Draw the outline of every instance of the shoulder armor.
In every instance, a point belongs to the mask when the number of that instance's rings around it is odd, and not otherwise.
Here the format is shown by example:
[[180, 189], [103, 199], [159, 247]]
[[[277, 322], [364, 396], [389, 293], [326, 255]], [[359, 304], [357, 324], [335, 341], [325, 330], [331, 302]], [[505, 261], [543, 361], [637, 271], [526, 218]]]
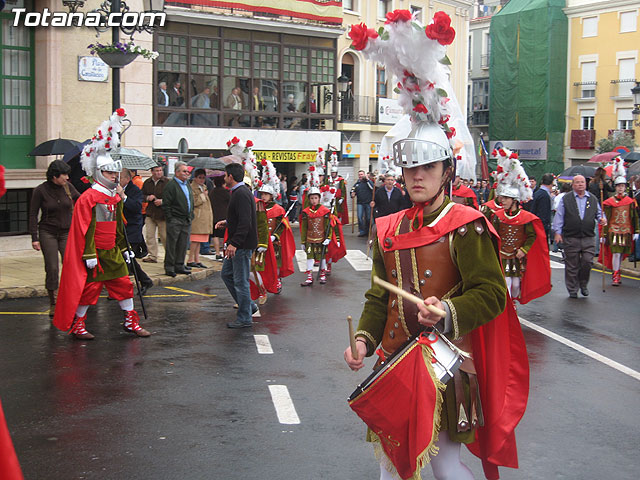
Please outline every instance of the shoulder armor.
[[485, 227], [481, 219], [476, 219], [473, 223], [475, 232], [479, 235], [480, 235], [484, 232], [485, 228]]

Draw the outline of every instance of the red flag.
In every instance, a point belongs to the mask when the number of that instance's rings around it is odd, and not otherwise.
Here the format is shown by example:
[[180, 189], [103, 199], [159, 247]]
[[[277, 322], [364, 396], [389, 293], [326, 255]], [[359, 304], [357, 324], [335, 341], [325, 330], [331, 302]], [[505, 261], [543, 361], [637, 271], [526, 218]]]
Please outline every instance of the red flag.
[[481, 160], [481, 169], [482, 179], [489, 179], [489, 171], [487, 157], [487, 152], [486, 147], [482, 138], [480, 138], [479, 148], [479, 152]]
[[354, 412], [368, 425], [374, 435], [374, 440], [384, 452], [401, 478], [406, 479], [412, 478], [430, 459], [438, 430], [438, 424], [443, 400], [441, 391], [446, 387], [436, 379], [431, 366], [432, 352], [428, 345], [420, 345], [420, 339], [403, 354], [361, 394], [348, 403]]

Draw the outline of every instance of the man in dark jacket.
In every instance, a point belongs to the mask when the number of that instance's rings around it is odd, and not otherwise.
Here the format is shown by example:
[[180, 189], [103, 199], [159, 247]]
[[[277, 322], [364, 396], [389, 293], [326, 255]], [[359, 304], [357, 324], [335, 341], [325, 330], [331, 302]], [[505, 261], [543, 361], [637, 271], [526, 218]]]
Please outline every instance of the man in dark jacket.
[[142, 233], [143, 224], [142, 207], [142, 200], [143, 196], [141, 190], [131, 181], [132, 173], [124, 167], [120, 174], [120, 179], [119, 184], [116, 188], [117, 192], [123, 200], [123, 213], [127, 223], [126, 228], [127, 238], [135, 256], [129, 265], [129, 269], [135, 268], [137, 278], [140, 282], [140, 291], [141, 295], [145, 294], [148, 288], [153, 287], [153, 282], [149, 277], [142, 269], [135, 258], [144, 258], [147, 254], [147, 248]]
[[230, 293], [238, 306], [237, 317], [235, 321], [227, 323], [227, 328], [244, 328], [252, 326], [252, 314], [258, 316], [258, 307], [251, 299], [249, 278], [253, 251], [258, 247], [258, 240], [256, 206], [253, 194], [243, 181], [244, 175], [244, 169], [242, 165], [233, 162], [225, 167], [225, 184], [232, 191], [227, 213], [227, 219], [216, 223], [215, 228], [227, 227], [227, 246], [222, 268], [221, 277]]
[[163, 173], [163, 169], [160, 165], [151, 169], [151, 177], [144, 181], [142, 188], [143, 200], [147, 203], [144, 232], [145, 239], [149, 254], [143, 261], [150, 263], [157, 263], [158, 259], [158, 249], [157, 238], [159, 237], [164, 247], [166, 243], [166, 222], [162, 206], [163, 189], [170, 180]]
[[402, 191], [394, 185], [395, 180], [392, 174], [386, 174], [384, 177], [384, 184], [383, 188], [377, 189], [373, 200], [370, 207], [374, 208], [374, 217], [377, 218], [385, 216], [399, 211], [405, 208], [404, 203], [405, 200]]
[[356, 198], [357, 204], [357, 209], [359, 237], [367, 236], [368, 235], [371, 210], [370, 203], [372, 202], [374, 185], [372, 181], [368, 179], [366, 174], [362, 169], [358, 173], [358, 180], [352, 188], [351, 191], [351, 197]]
[[535, 192], [532, 199], [530, 212], [539, 217], [543, 225], [547, 238], [547, 242], [549, 242], [551, 231], [551, 187], [554, 178], [552, 173], [547, 173], [542, 176], [541, 185]]
[[166, 275], [175, 277], [177, 273], [189, 275], [191, 271], [184, 263], [189, 240], [194, 201], [192, 191], [187, 181], [189, 173], [186, 163], [176, 161], [174, 178], [168, 182], [163, 192], [162, 206], [166, 220], [166, 238], [164, 266]]

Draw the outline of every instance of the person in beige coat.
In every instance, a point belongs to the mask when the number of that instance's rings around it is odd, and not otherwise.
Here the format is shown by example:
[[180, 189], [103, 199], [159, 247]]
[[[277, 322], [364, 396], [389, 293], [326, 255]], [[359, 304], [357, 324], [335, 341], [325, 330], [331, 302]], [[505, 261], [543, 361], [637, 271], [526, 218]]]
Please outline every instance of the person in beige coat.
[[194, 203], [194, 217], [191, 224], [190, 249], [187, 266], [199, 268], [208, 268], [200, 262], [200, 243], [208, 241], [213, 231], [213, 215], [207, 188], [205, 184], [206, 174], [204, 169], [198, 169], [195, 172], [191, 187], [193, 193]]

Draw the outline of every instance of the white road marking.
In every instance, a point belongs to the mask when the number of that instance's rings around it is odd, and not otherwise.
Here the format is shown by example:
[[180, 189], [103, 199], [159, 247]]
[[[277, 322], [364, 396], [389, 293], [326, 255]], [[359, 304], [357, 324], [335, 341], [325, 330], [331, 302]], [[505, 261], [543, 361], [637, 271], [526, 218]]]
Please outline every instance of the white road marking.
[[278, 419], [281, 424], [301, 424], [300, 420], [296, 412], [295, 407], [289, 394], [287, 387], [284, 385], [268, 385], [276, 411]]
[[520, 323], [545, 335], [575, 350], [625, 374], [640, 381], [640, 372], [634, 370], [578, 344], [549, 330], [520, 317], [519, 316]]
[[[307, 255], [304, 250], [296, 250], [295, 255], [298, 266], [300, 272], [306, 272], [307, 260]], [[316, 272], [320, 269], [317, 265], [316, 267], [313, 267], [313, 271]]]
[[254, 339], [256, 344], [257, 350], [259, 354], [272, 354], [274, 353], [268, 337], [268, 335], [254, 335]]
[[356, 271], [371, 271], [372, 267], [372, 261], [365, 253], [360, 250], [347, 250], [346, 259]]
[[551, 260], [550, 261], [550, 267], [554, 269], [563, 269], [565, 264]]

